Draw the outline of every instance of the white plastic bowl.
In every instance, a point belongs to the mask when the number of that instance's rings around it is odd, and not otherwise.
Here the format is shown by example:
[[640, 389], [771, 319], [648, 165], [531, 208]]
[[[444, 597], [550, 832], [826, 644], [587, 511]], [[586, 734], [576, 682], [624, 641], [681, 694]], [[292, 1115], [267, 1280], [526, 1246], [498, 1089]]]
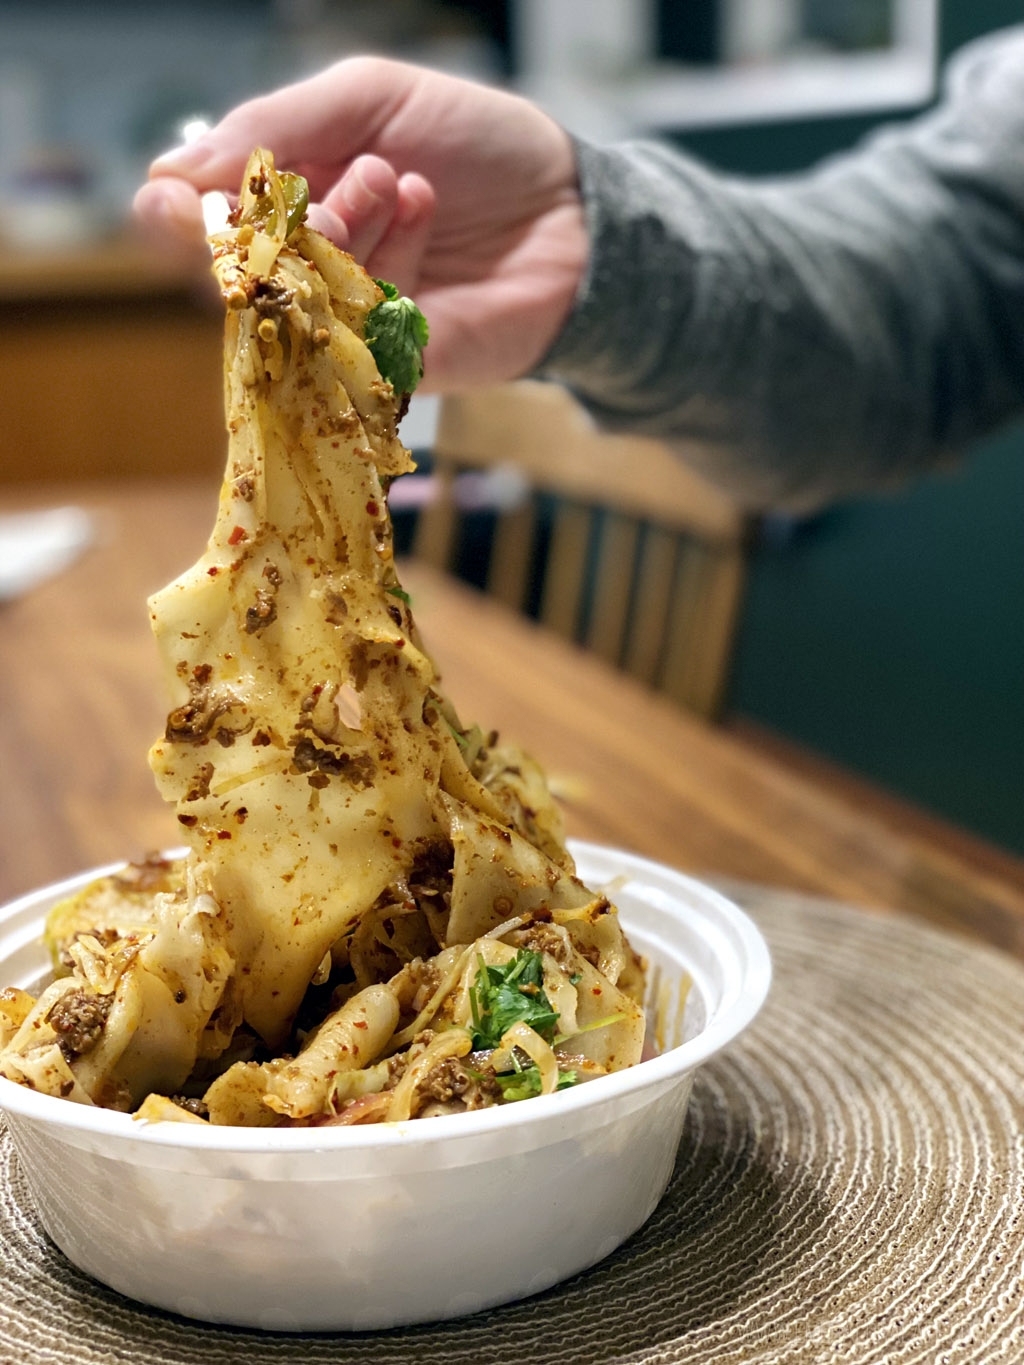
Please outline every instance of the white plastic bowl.
[[[199, 1319], [280, 1331], [382, 1328], [456, 1316], [537, 1293], [607, 1256], [651, 1216], [671, 1176], [695, 1068], [747, 1027], [764, 1000], [770, 980], [769, 954], [757, 929], [737, 907], [703, 884], [641, 857], [593, 845], [575, 844], [579, 873], [590, 886], [609, 884], [630, 938], [652, 967], [651, 1016], [658, 1015], [666, 1051], [630, 1069], [547, 1097], [467, 1114], [370, 1127], [277, 1130], [138, 1123], [129, 1116], [41, 1095], [0, 1078], [0, 1100], [44, 1228], [75, 1265], [131, 1298]], [[108, 869], [96, 869], [0, 908], [0, 985], [34, 986], [49, 965], [38, 935], [49, 907]], [[678, 986], [684, 972], [694, 980], [681, 1021]]]

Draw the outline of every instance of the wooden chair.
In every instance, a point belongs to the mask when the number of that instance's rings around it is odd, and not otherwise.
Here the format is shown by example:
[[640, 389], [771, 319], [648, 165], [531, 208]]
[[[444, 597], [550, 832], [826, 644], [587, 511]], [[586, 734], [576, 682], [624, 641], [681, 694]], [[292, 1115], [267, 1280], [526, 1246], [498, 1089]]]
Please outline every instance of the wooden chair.
[[[525, 381], [446, 399], [442, 405], [434, 451], [432, 492], [419, 517], [413, 541], [414, 554], [442, 568], [454, 569], [467, 479], [483, 471], [503, 471], [504, 481], [496, 480], [495, 527], [484, 575], [488, 592], [525, 611], [532, 590], [540, 620], [706, 717], [716, 716], [723, 698], [744, 579], [746, 519], [723, 495], [708, 486], [665, 446], [649, 439], [603, 434], [567, 392], [552, 384]], [[534, 575], [540, 573], [539, 597]]]

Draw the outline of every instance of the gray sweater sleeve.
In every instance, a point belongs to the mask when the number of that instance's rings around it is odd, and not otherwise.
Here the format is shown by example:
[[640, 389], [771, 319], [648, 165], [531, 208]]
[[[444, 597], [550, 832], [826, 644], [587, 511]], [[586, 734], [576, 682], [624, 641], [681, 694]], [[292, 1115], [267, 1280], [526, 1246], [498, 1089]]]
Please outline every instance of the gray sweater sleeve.
[[972, 46], [953, 64], [942, 104], [924, 117], [889, 129], [855, 151], [799, 178], [756, 183], [718, 175], [674, 150], [654, 143], [578, 147], [578, 164], [593, 246], [588, 271], [570, 319], [539, 372], [569, 384], [604, 426], [647, 433], [678, 444], [708, 474], [748, 506], [802, 506], [927, 470], [1024, 406], [1024, 31], [1021, 27]]

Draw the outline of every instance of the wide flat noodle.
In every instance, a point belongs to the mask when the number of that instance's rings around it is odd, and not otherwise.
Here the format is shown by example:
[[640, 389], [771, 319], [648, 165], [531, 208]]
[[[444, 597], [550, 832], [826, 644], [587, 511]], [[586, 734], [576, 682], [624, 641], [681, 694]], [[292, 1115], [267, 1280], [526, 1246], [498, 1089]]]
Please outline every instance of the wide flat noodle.
[[[337, 1103], [336, 1072], [365, 1073], [363, 1100], [388, 1082], [379, 1058], [392, 1034], [423, 1008], [400, 990], [428, 989], [400, 975], [409, 963], [440, 961], [449, 945], [469, 945], [517, 917], [579, 911], [595, 898], [574, 876], [558, 813], [536, 766], [464, 729], [439, 687], [396, 574], [385, 491], [391, 478], [413, 467], [397, 435], [398, 400], [363, 339], [367, 315], [385, 296], [352, 258], [303, 225], [283, 231], [284, 201], [266, 153], [248, 171], [244, 199], [270, 204], [262, 223], [244, 223], [214, 240], [214, 268], [227, 305], [224, 363], [229, 455], [215, 523], [205, 554], [149, 603], [172, 704], [164, 733], [151, 747], [150, 764], [189, 849], [187, 860], [149, 899], [91, 890], [53, 920], [54, 949], [71, 975], [58, 982], [62, 1008], [44, 996], [0, 1053], [0, 1072], [56, 1093], [124, 1108], [222, 1071], [211, 1105], [230, 1123], [306, 1118]], [[295, 1062], [252, 1060], [294, 1045], [295, 1022], [314, 982], [342, 984]], [[601, 1061], [625, 1065], [639, 1058], [642, 1019], [635, 1000], [606, 981], [614, 1014], [629, 1013], [628, 1028]], [[360, 1008], [375, 1020], [370, 1052], [343, 1043]], [[594, 967], [569, 947], [561, 972], [593, 987]], [[458, 1060], [468, 1045], [430, 1050], [430, 1058]], [[413, 1113], [412, 1082], [397, 1082]], [[77, 1009], [88, 1028], [67, 1025]]]

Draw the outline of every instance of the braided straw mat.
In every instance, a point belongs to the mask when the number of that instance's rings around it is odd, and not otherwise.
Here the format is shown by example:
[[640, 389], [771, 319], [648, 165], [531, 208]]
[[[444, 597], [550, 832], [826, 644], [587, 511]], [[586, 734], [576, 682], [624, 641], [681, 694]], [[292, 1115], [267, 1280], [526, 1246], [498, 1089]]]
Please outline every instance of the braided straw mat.
[[[220, 1364], [380, 1362], [384, 1365], [572, 1365], [590, 1362], [816, 1364], [1024, 1362], [1024, 964], [906, 919], [870, 915], [827, 902], [747, 887], [738, 893], [768, 936], [776, 972], [771, 998], [753, 1029], [698, 1074], [675, 1175], [662, 1204], [644, 1228], [602, 1264], [537, 1298], [449, 1323], [374, 1333], [300, 1336], [268, 1335], [205, 1326], [137, 1306], [76, 1272], [40, 1233], [7, 1139], [0, 1149], [0, 1362]], [[458, 1230], [426, 1229], [438, 1255]], [[488, 1210], [500, 1239], [501, 1209]]]

